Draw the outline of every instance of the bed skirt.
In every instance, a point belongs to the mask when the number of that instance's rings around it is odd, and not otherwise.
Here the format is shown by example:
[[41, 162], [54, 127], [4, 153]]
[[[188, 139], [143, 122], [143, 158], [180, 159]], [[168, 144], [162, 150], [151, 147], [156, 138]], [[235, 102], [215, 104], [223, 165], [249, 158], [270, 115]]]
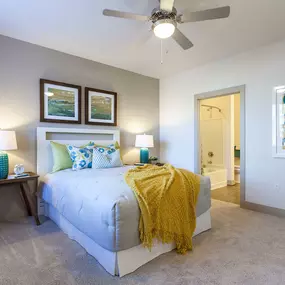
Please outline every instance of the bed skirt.
[[[143, 265], [162, 254], [172, 250], [176, 247], [174, 243], [170, 244], [155, 243], [151, 251], [145, 248], [141, 245], [136, 246], [129, 249], [116, 252], [112, 252], [103, 248], [83, 233], [80, 231], [67, 220], [52, 206], [48, 204], [45, 204], [45, 215], [55, 222], [63, 232], [67, 234], [69, 238], [77, 242], [91, 255], [112, 275], [116, 275], [121, 277], [134, 271]], [[211, 222], [210, 209], [198, 217], [197, 218], [197, 224], [195, 232], [193, 236], [197, 235], [211, 228]]]

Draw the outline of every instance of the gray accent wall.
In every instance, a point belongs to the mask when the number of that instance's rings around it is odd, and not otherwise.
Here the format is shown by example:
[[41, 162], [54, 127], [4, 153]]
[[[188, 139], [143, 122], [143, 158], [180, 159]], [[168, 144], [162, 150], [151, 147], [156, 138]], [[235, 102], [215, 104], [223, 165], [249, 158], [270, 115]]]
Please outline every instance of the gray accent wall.
[[[16, 130], [18, 145], [18, 150], [9, 152], [10, 162], [10, 172], [16, 163], [24, 163], [26, 171], [36, 171], [36, 127], [43, 126], [82, 128], [100, 128], [100, 127], [84, 125], [84, 87], [89, 87], [118, 92], [118, 126], [121, 130], [121, 144], [124, 163], [132, 163], [139, 160], [139, 150], [134, 147], [136, 133], [154, 134], [155, 148], [151, 149], [151, 155], [159, 155], [159, 80], [137, 74], [56, 51], [0, 35], [0, 128]], [[40, 123], [39, 108], [39, 78], [48, 79], [82, 86], [82, 118], [83, 124], [79, 125]], [[19, 191], [13, 187], [2, 187], [0, 189], [0, 220], [16, 218], [25, 215]]]

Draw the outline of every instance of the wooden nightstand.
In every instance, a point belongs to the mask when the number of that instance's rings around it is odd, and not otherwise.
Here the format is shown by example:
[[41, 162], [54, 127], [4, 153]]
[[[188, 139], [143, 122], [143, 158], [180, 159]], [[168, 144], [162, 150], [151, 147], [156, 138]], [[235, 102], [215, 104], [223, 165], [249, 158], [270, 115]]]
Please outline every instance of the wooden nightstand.
[[[3, 186], [10, 184], [19, 184], [20, 186], [21, 192], [29, 216], [33, 216], [37, 225], [41, 225], [38, 217], [37, 208], [37, 198], [36, 193], [37, 195], [38, 180], [39, 176], [36, 174], [32, 172], [27, 172], [30, 176], [19, 178], [14, 178], [0, 179], [0, 190], [2, 185]], [[27, 182], [34, 179], [35, 183], [34, 189], [31, 189], [31, 188]]]

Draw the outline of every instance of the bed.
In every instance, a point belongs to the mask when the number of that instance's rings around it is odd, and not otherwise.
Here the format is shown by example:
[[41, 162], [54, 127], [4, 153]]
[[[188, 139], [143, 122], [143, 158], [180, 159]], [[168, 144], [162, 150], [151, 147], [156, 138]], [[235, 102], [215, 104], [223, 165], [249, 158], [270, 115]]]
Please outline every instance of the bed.
[[[79, 171], [68, 169], [54, 173], [49, 173], [52, 162], [52, 157], [49, 145], [50, 140], [77, 145], [81, 145], [91, 140], [96, 136], [96, 142], [102, 144], [108, 144], [115, 141], [119, 141], [120, 137], [119, 130], [101, 130], [38, 128], [38, 170], [41, 177], [40, 193], [44, 202], [40, 204], [40, 211], [55, 222], [70, 238], [76, 241], [84, 247], [88, 253], [95, 257], [102, 266], [112, 275], [123, 276], [132, 272], [144, 264], [156, 257], [175, 248], [175, 244], [166, 244], [156, 243], [150, 252], [140, 244], [138, 227], [140, 215], [138, 203], [132, 191], [124, 181], [124, 173], [134, 166], [126, 166], [108, 169], [86, 169]], [[210, 209], [210, 180], [206, 177], [201, 177], [201, 186], [196, 209], [197, 219], [196, 235], [211, 228]], [[106, 135], [110, 136], [106, 141]]]

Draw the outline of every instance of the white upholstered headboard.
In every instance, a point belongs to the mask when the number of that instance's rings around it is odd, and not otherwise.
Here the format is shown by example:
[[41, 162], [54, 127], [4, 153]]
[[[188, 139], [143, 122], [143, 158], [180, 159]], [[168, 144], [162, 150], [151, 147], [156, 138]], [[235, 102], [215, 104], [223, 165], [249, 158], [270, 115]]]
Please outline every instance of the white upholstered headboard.
[[64, 144], [71, 144], [75, 146], [81, 146], [93, 141], [98, 144], [107, 145], [115, 142], [116, 141], [120, 142], [120, 129], [100, 129], [60, 128], [38, 127], [37, 130], [37, 172], [41, 177], [48, 173], [52, 171], [53, 162], [52, 149], [51, 151], [50, 141], [52, 141]]

